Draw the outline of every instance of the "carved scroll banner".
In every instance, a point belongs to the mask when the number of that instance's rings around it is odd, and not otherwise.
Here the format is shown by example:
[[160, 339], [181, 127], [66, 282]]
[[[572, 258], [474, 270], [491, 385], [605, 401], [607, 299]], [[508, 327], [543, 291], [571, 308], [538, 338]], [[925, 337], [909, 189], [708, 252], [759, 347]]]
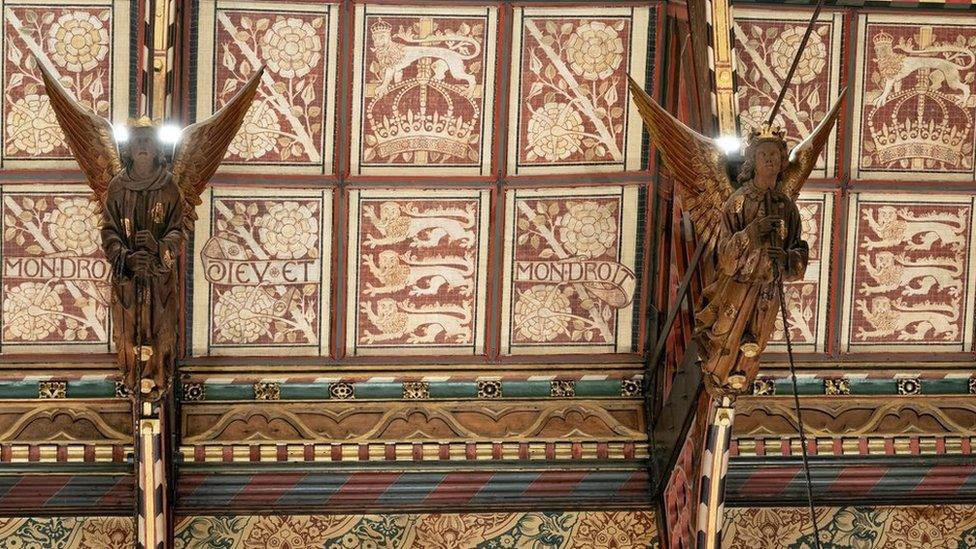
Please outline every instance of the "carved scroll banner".
[[965, 352], [973, 349], [974, 273], [970, 248], [974, 235], [973, 213], [976, 197], [971, 195], [889, 194], [854, 193], [851, 197], [848, 222], [847, 276], [842, 325], [842, 344], [847, 351], [877, 350], [926, 352], [930, 351]]
[[[738, 116], [743, 138], [766, 121], [798, 48], [812, 13], [809, 9], [796, 11], [757, 9], [735, 6], [733, 32], [737, 66], [736, 73]], [[810, 134], [836, 99], [840, 90], [841, 46], [843, 35], [843, 18], [841, 12], [825, 13], [820, 15], [806, 46], [774, 124], [786, 130], [787, 144], [792, 148], [805, 136]], [[835, 173], [837, 132], [834, 128], [825, 150], [810, 177], [816, 178], [833, 177]]]
[[636, 187], [585, 188], [533, 190], [511, 190], [506, 193], [506, 220], [502, 325], [502, 353], [509, 354], [548, 352], [628, 352], [632, 351], [633, 315], [637, 268], [635, 264], [638, 191]]
[[494, 123], [494, 82], [497, 35], [497, 8], [452, 6], [449, 11], [438, 7], [403, 7], [359, 4], [356, 8], [355, 52], [353, 73], [352, 142], [351, 173], [371, 175], [403, 175], [412, 171], [432, 175], [488, 175], [491, 169], [492, 131]]
[[428, 354], [479, 354], [484, 350], [485, 296], [487, 281], [489, 190], [393, 190], [371, 189], [350, 191], [347, 336], [347, 351], [351, 354], [423, 353]]
[[[800, 194], [797, 205], [802, 225], [802, 236], [809, 246], [809, 261], [807, 269], [802, 279], [785, 283], [785, 290], [793, 350], [799, 352], [825, 352], [827, 338], [828, 288], [831, 262], [830, 258], [835, 194], [830, 192], [805, 191]], [[782, 321], [777, 317], [768, 347], [773, 352], [786, 352]]]
[[645, 75], [650, 8], [632, 7], [527, 8], [517, 7], [515, 11], [510, 101], [508, 170], [509, 174], [602, 172], [635, 170], [640, 168], [641, 130], [640, 117], [627, 98], [627, 74], [642, 83]]
[[207, 191], [199, 210], [200, 219], [195, 228], [194, 319], [193, 348], [196, 355], [271, 354], [278, 355], [328, 355], [329, 297], [330, 263], [332, 190], [246, 190], [219, 189]]
[[28, 352], [32, 353], [85, 352], [105, 353], [111, 349], [108, 280], [110, 269], [98, 242], [99, 220], [87, 186], [31, 185], [29, 192], [26, 187], [6, 186], [0, 188], [2, 207], [2, 243], [0, 249], [3, 296], [0, 346], [3, 353]]
[[239, 172], [332, 174], [336, 93], [335, 89], [338, 21], [335, 6], [326, 3], [217, 0], [200, 3], [199, 11], [197, 61], [197, 119], [203, 119], [222, 106], [242, 87], [256, 67], [265, 65], [265, 71], [253, 105], [248, 112], [237, 135], [230, 145], [220, 170]]
[[974, 181], [974, 118], [976, 114], [976, 98], [973, 94], [976, 75], [976, 25], [954, 16], [917, 16], [872, 13], [860, 15], [857, 24], [857, 64], [855, 74], [856, 99], [853, 129], [852, 177], [866, 179], [890, 179], [895, 175], [902, 180]]
[[38, 60], [82, 103], [101, 116], [124, 121], [128, 115], [130, 31], [130, 11], [132, 3], [128, 1], [88, 0], [66, 3], [27, 1], [4, 1], [2, 8], [4, 59], [2, 79], [3, 113], [3, 146], [0, 152], [4, 168], [76, 168], [42, 83]]

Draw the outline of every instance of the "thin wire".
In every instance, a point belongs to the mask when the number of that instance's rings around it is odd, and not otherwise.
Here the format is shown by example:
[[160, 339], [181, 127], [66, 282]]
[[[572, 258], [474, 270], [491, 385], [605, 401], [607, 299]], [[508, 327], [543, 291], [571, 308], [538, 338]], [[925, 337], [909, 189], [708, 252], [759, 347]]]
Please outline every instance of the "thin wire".
[[780, 271], [777, 265], [776, 272], [780, 301], [780, 309], [782, 318], [793, 389], [793, 395], [799, 435], [801, 443], [801, 455], [805, 476], [807, 497], [813, 529], [816, 549], [821, 549], [820, 540], [820, 534], [817, 519], [817, 515], [813, 499], [812, 483], [807, 451], [807, 442], [804, 425], [801, 414], [801, 408], [798, 393], [798, 385], [794, 361], [792, 345], [788, 320], [783, 279]]

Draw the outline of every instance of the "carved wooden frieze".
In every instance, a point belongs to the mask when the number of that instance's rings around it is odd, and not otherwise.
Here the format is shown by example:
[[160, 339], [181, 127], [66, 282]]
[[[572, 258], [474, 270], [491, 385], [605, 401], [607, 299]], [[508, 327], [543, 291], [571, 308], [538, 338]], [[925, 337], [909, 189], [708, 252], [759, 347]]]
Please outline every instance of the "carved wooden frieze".
[[639, 402], [563, 401], [559, 402], [429, 402], [414, 404], [400, 402], [209, 404], [185, 405], [182, 420], [183, 442], [188, 444], [254, 442], [268, 441], [291, 442], [427, 441], [564, 439], [583, 440], [646, 440], [643, 411]]
[[[976, 432], [976, 411], [970, 397], [949, 397], [900, 399], [861, 396], [857, 398], [828, 398], [804, 399], [802, 413], [807, 435], [811, 437], [827, 436], [906, 435], [958, 435]], [[734, 434], [736, 438], [765, 438], [796, 435], [795, 414], [792, 399], [786, 396], [760, 399], [742, 399], [737, 404]]]
[[62, 401], [5, 403], [0, 409], [0, 443], [45, 443], [98, 444], [131, 442], [131, 417], [128, 401], [72, 403], [68, 404]]

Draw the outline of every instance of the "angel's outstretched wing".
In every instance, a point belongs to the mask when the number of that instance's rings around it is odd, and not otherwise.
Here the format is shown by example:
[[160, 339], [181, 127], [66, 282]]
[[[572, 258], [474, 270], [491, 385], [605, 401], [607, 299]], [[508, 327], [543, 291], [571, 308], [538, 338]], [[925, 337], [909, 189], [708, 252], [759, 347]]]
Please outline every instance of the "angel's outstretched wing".
[[244, 87], [227, 103], [207, 119], [189, 126], [183, 130], [178, 151], [174, 155], [173, 174], [180, 187], [184, 201], [186, 226], [190, 229], [196, 218], [195, 207], [201, 203], [201, 196], [210, 177], [214, 174], [225, 155], [228, 147], [241, 125], [244, 117], [250, 107], [264, 70], [263, 66], [256, 69]]
[[806, 181], [813, 169], [823, 149], [834, 126], [847, 90], [846, 86], [840, 93], [831, 109], [811, 134], [793, 148], [790, 154], [790, 163], [783, 176], [783, 192], [793, 200], [797, 198], [802, 186]]
[[39, 59], [36, 64], [40, 69], [47, 94], [57, 119], [75, 159], [86, 176], [94, 195], [93, 199], [101, 209], [109, 183], [114, 176], [122, 170], [121, 160], [111, 124], [108, 120], [96, 114], [88, 107], [74, 100], [54, 75], [53, 76]]
[[664, 162], [673, 175], [674, 181], [680, 190], [684, 208], [694, 223], [699, 243], [706, 246], [705, 253], [713, 249], [718, 235], [723, 206], [733, 191], [726, 170], [726, 157], [714, 141], [696, 132], [675, 118], [653, 100], [634, 80], [629, 79], [631, 94], [654, 144], [660, 152]]

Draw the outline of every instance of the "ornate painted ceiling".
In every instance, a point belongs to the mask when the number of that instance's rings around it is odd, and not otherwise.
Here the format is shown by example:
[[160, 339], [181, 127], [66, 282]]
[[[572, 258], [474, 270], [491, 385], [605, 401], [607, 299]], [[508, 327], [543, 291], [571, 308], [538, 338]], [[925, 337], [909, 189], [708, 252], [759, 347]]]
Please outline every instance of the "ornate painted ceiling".
[[[152, 104], [184, 124], [204, 118], [228, 101], [260, 64], [266, 67], [256, 99], [198, 211], [199, 221], [182, 259], [183, 349], [171, 443], [174, 547], [260, 547], [281, 539], [295, 546], [486, 547], [644, 547], [661, 535], [664, 546], [689, 548], [707, 407], [681, 380], [681, 351], [692, 326], [681, 316], [660, 369], [645, 364], [693, 247], [680, 239], [680, 213], [629, 100], [625, 75], [629, 73], [682, 119], [709, 132], [712, 127], [704, 13], [723, 2], [616, 2], [611, 5], [489, 2], [423, 3], [78, 0], [70, 2], [3, 1], [3, 100], [0, 168], [0, 514], [36, 517], [0, 520], [0, 536], [42, 546], [129, 547], [131, 540], [133, 430], [127, 397], [116, 383], [107, 287], [108, 267], [97, 240], [98, 218], [39, 80], [43, 62], [81, 102], [118, 123]], [[812, 263], [787, 292], [815, 482], [835, 544], [917, 538], [906, 523], [952, 522], [951, 541], [973, 535], [959, 505], [923, 512], [874, 505], [971, 499], [974, 492], [973, 238], [976, 15], [935, 5], [924, 11], [830, 3], [820, 16], [777, 120], [795, 137], [810, 131], [845, 85], [848, 89], [843, 118], [799, 203]], [[800, 544], [805, 534], [797, 508], [761, 509], [802, 503], [803, 488], [784, 344], [771, 347], [753, 395], [739, 400], [731, 448], [726, 519], [727, 547]], [[737, 2], [731, 28], [739, 122], [745, 132], [773, 103], [813, 8]], [[151, 4], [170, 6], [169, 41], [156, 50]], [[669, 406], [683, 395], [691, 417], [669, 418]], [[849, 502], [873, 507], [856, 513], [836, 507]]]

